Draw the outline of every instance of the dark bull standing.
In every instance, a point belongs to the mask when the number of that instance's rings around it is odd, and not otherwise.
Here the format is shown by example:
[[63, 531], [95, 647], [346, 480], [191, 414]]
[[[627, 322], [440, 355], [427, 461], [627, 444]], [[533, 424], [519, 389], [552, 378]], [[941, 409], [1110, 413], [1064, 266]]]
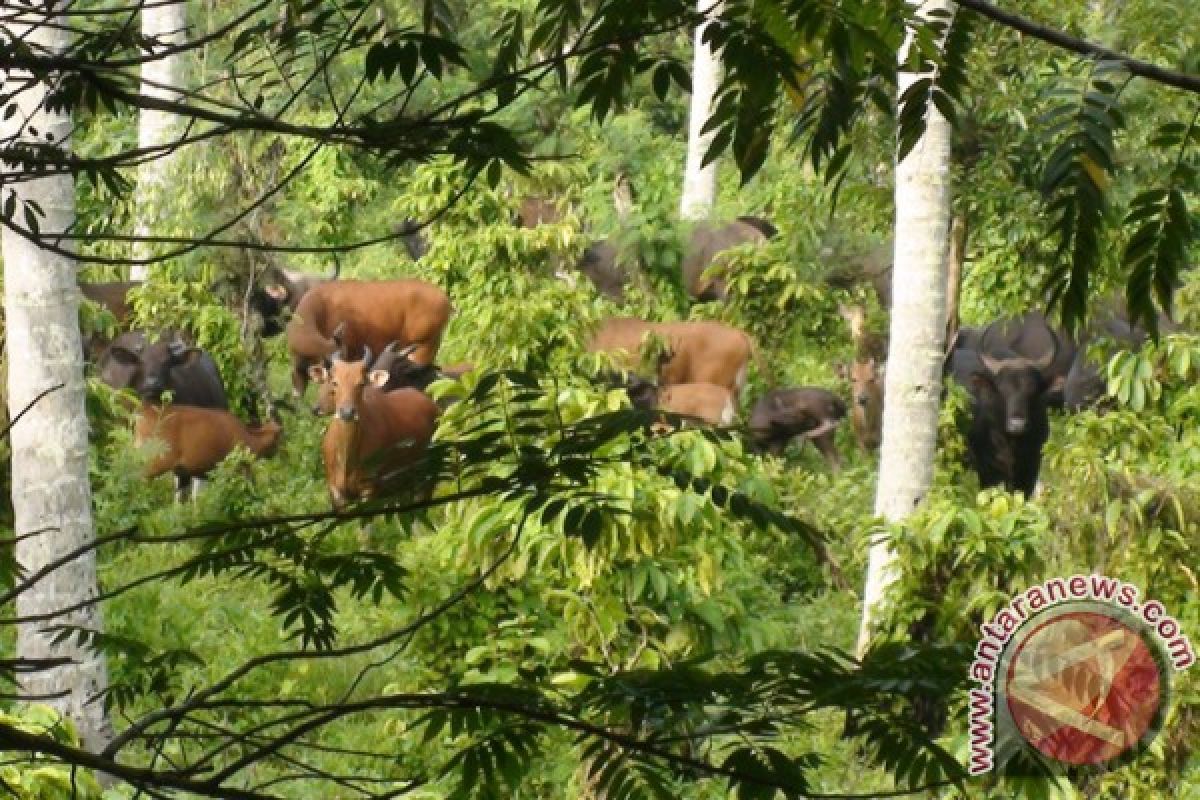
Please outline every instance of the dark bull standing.
[[950, 373], [967, 388], [971, 396], [971, 421], [967, 436], [969, 458], [979, 477], [981, 488], [1003, 485], [1008, 491], [1020, 491], [1031, 497], [1037, 482], [1042, 449], [1049, 435], [1047, 408], [1053, 385], [1051, 377], [1059, 352], [1057, 338], [1051, 350], [1036, 358], [1024, 357], [985, 333], [977, 349], [959, 346], [951, 354], [948, 365]]
[[228, 401], [217, 366], [210, 356], [201, 349], [186, 346], [177, 336], [165, 336], [151, 344], [144, 333], [135, 331], [121, 335], [105, 350], [98, 364], [100, 378], [115, 389], [134, 388], [146, 401], [159, 402], [164, 392], [171, 391], [173, 404], [222, 409], [228, 409]]

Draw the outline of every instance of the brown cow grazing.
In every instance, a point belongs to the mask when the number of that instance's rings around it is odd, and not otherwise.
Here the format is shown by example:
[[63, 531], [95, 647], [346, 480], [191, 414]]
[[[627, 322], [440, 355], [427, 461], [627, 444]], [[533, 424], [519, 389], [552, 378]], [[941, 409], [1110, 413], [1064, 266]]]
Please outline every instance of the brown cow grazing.
[[646, 409], [658, 409], [702, 420], [713, 425], [731, 425], [735, 420], [736, 406], [732, 393], [724, 387], [708, 383], [687, 383], [662, 387], [636, 376], [631, 376], [628, 382], [627, 391], [634, 407]]
[[681, 268], [685, 288], [692, 297], [701, 301], [724, 300], [727, 293], [727, 286], [719, 265], [706, 277], [704, 273], [710, 270], [720, 253], [737, 246], [749, 243], [762, 244], [774, 236], [775, 229], [768, 221], [754, 217], [743, 217], [720, 226], [705, 222], [700, 223], [693, 229], [685, 249]]
[[147, 465], [145, 476], [150, 479], [171, 471], [175, 474], [177, 500], [182, 500], [195, 479], [203, 478], [239, 444], [244, 445], [258, 457], [269, 457], [275, 453], [282, 431], [281, 426], [273, 421], [251, 429], [228, 411], [184, 405], [161, 406], [145, 401], [135, 426], [135, 441], [141, 444], [153, 439], [162, 442], [167, 447]]
[[851, 383], [851, 423], [859, 448], [864, 452], [876, 451], [881, 443], [882, 416], [884, 392], [883, 380], [883, 372], [872, 357], [864, 361], [855, 361], [847, 367], [843, 365], [839, 370], [839, 374]]
[[[321, 284], [311, 289], [300, 302], [287, 329], [288, 342], [293, 361], [293, 386], [297, 395], [303, 394], [309, 378], [309, 368], [321, 364], [337, 350], [353, 355], [366, 346], [378, 353], [394, 340], [402, 345], [417, 344], [411, 359], [420, 364], [432, 364], [452, 309], [448, 296], [438, 287], [421, 280], [405, 279], [386, 281], [338, 281]], [[344, 332], [343, 347], [333, 340], [333, 331], [341, 326]]]
[[653, 323], [633, 318], [610, 318], [603, 323], [588, 345], [589, 351], [612, 353], [627, 372], [637, 372], [646, 334], [653, 333], [666, 340], [667, 350], [659, 360], [658, 381], [663, 386], [691, 383], [711, 383], [729, 390], [735, 399], [745, 385], [748, 363], [752, 355], [757, 361], [761, 372], [768, 374], [751, 337], [741, 330], [711, 321]]
[[791, 439], [798, 436], [813, 442], [833, 470], [839, 469], [840, 460], [835, 441], [836, 428], [847, 413], [844, 402], [830, 391], [812, 386], [772, 390], [762, 397], [752, 409], [750, 423], [752, 441], [757, 448], [781, 456]]
[[313, 366], [310, 371], [313, 381], [330, 383], [333, 389], [335, 413], [322, 441], [322, 451], [327, 483], [333, 505], [338, 509], [357, 497], [368, 498], [387, 489], [387, 483], [401, 470], [417, 461], [426, 450], [435, 430], [438, 408], [430, 398], [415, 389], [382, 390], [390, 375], [384, 370], [368, 370], [371, 355], [369, 346], [360, 361], [345, 361], [336, 353], [329, 367]]

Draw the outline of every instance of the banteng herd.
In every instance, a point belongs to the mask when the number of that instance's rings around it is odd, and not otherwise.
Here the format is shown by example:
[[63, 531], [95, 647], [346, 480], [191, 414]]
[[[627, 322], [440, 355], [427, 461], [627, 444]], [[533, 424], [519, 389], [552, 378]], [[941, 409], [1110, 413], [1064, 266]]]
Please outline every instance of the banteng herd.
[[[302, 399], [310, 382], [319, 384], [312, 412], [330, 418], [320, 445], [328, 491], [334, 506], [412, 486], [406, 471], [429, 448], [441, 409], [424, 391], [437, 378], [458, 379], [474, 365], [437, 366], [436, 357], [454, 309], [445, 291], [423, 280], [341, 280], [337, 268], [329, 278], [285, 271], [248, 297], [261, 318], [263, 335], [286, 334], [294, 394]], [[836, 369], [850, 390], [846, 399], [824, 386], [778, 387], [754, 340], [743, 330], [713, 321], [650, 322], [630, 317], [604, 319], [586, 345], [612, 367], [596, 378], [626, 391], [633, 406], [669, 412], [702, 424], [735, 426], [751, 363], [770, 389], [748, 406], [747, 443], [757, 451], [781, 456], [791, 441], [810, 441], [834, 470], [841, 464], [834, 436], [848, 414], [856, 443], [864, 453], [880, 448], [887, 338], [869, 330], [863, 306], [842, 306], [854, 348], [854, 358]], [[1031, 496], [1037, 484], [1042, 450], [1049, 434], [1048, 409], [1080, 410], [1101, 400], [1105, 387], [1099, 366], [1088, 360], [1087, 344], [1102, 336], [1124, 346], [1139, 346], [1148, 335], [1113, 311], [1103, 315], [1078, 337], [1069, 337], [1038, 312], [952, 333], [943, 372], [967, 389], [972, 407], [966, 433], [969, 459], [982, 487], [1002, 486]], [[129, 330], [109, 342], [94, 336], [86, 345], [100, 379], [117, 389], [131, 389], [141, 398], [134, 439], [161, 442], [146, 470], [148, 478], [172, 472], [180, 497], [240, 444], [259, 457], [274, 453], [283, 429], [273, 409], [271, 421], [249, 427], [230, 412], [224, 385], [214, 359], [173, 331]], [[696, 299], [723, 299], [726, 289], [713, 260], [723, 249], [772, 237], [776, 230], [762, 219], [745, 216], [723, 227], [703, 226], [685, 258], [688, 285]], [[128, 293], [137, 283], [83, 284], [83, 294], [126, 324], [131, 315]], [[532, 226], [557, 213], [552, 206], [525, 204], [519, 223]]]

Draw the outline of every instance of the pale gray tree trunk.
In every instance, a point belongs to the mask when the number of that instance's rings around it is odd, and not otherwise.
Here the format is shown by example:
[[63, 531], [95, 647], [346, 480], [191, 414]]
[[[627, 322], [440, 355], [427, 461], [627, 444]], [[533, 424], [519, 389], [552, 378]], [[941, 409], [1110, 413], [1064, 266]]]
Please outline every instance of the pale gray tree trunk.
[[[928, 111], [926, 132], [905, 159], [897, 164], [895, 182], [896, 215], [893, 290], [880, 463], [875, 512], [889, 523], [901, 522], [918, 507], [932, 484], [937, 434], [946, 315], [946, 285], [947, 243], [950, 212], [951, 127], [932, 104]], [[864, 608], [858, 643], [859, 654], [865, 650], [877, 620], [880, 604], [897, 575], [894, 550], [885, 538], [871, 543], [863, 600]], [[913, 1], [923, 17], [935, 11], [953, 12], [954, 4], [948, 0]], [[898, 76], [898, 94], [902, 94], [920, 75], [901, 71]], [[903, 66], [912, 31], [901, 48], [899, 62]]]
[[[91, 541], [94, 536], [88, 468], [88, 430], [83, 373], [83, 352], [77, 316], [80, 298], [74, 258], [51, 253], [5, 226], [2, 237], [8, 370], [8, 408], [12, 419], [29, 406], [30, 410], [10, 430], [17, 561], [28, 574]], [[17, 655], [24, 659], [70, 658], [69, 664], [21, 676], [21, 688], [26, 696], [60, 695], [44, 699], [74, 721], [86, 747], [97, 753], [111, 734], [98, 694], [108, 686], [104, 658], [70, 642], [53, 646], [47, 626], [61, 623], [98, 630], [101, 618], [94, 604], [84, 608], [44, 622], [24, 622], [17, 628]], [[98, 592], [95, 557], [89, 552], [50, 574], [17, 597], [16, 612], [22, 618], [42, 615], [94, 599]], [[47, 242], [74, 225], [74, 179], [67, 175], [21, 180], [10, 171], [2, 192], [17, 194], [15, 223], [25, 226], [24, 201], [35, 201], [45, 213], [37, 225]], [[49, 85], [33, 82], [16, 96], [18, 111], [0, 126], [0, 145], [47, 140], [68, 148], [71, 123], [68, 115], [48, 112], [43, 105]], [[65, 51], [69, 35], [46, 24], [65, 24], [56, 16], [66, 4], [60, 0], [46, 11], [30, 12], [8, 28], [8, 34], [23, 40], [32, 48], [53, 54]], [[30, 74], [13, 70], [3, 75], [6, 89], [34, 79]], [[39, 393], [55, 389], [35, 403]]]
[[[147, 236], [159, 231], [165, 208], [172, 194], [171, 180], [177, 159], [175, 152], [167, 151], [139, 166], [136, 195], [137, 222], [136, 235]], [[154, 53], [182, 44], [186, 41], [186, 2], [155, 4], [141, 10], [142, 35], [155, 40]], [[184, 87], [186, 63], [184, 54], [170, 54], [141, 65], [141, 95], [174, 101], [180, 99], [180, 90]], [[139, 149], [168, 146], [179, 137], [180, 130], [177, 115], [144, 109], [139, 112], [138, 138]], [[135, 257], [143, 259], [154, 255], [154, 245], [139, 242], [134, 249]], [[146, 265], [133, 265], [130, 271], [131, 280], [145, 280], [148, 271]]]
[[[719, 54], [702, 41], [705, 25], [698, 25], [694, 35], [694, 56], [688, 142], [680, 214], [685, 221], [709, 218], [715, 202], [717, 183], [716, 160], [702, 167], [703, 160], [714, 135], [701, 133], [711, 115], [720, 78], [720, 65]], [[713, 0], [697, 0], [697, 10], [715, 17], [721, 12], [722, 4]]]

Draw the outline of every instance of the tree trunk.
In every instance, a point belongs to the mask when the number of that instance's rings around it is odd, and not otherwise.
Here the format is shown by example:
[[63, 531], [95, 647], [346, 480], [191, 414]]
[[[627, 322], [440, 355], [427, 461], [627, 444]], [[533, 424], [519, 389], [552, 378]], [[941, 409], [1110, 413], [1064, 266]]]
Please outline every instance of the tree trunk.
[[[702, 167], [702, 162], [712, 140], [712, 133], [702, 134], [702, 130], [712, 114], [716, 92], [720, 79], [720, 62], [718, 53], [703, 42], [703, 33], [707, 25], [698, 25], [694, 37], [694, 57], [688, 143], [680, 215], [684, 220], [697, 220], [707, 218], [712, 212], [716, 194], [716, 160]], [[708, 10], [711, 17], [721, 14], [722, 4], [713, 0], [697, 0], [697, 9], [702, 13]]]
[[[157, 157], [147, 161], [139, 167], [135, 202], [137, 211], [136, 236], [148, 236], [160, 231], [160, 223], [164, 219], [163, 208], [171, 194], [169, 182], [176, 160], [176, 153], [169, 150]], [[186, 37], [186, 3], [158, 3], [141, 9], [142, 35], [155, 40], [154, 52], [185, 43]], [[175, 101], [180, 99], [180, 90], [184, 85], [185, 55], [175, 53], [144, 64], [141, 69], [141, 95]], [[178, 135], [177, 116], [166, 112], [143, 110], [139, 113], [138, 148], [151, 148], [169, 145]], [[139, 259], [151, 258], [155, 250], [153, 244], [142, 242], [135, 244], [134, 256]], [[134, 264], [129, 271], [132, 280], [144, 280], [149, 272], [146, 265]]]
[[946, 316], [946, 338], [947, 346], [952, 342], [960, 326], [960, 299], [966, 247], [968, 234], [965, 214], [954, 215], [950, 228], [947, 263]]
[[[49, 252], [5, 227], [2, 238], [8, 369], [8, 407], [12, 419], [29, 406], [29, 410], [10, 431], [17, 562], [30, 573], [93, 539], [82, 345], [77, 315], [80, 300], [74, 259]], [[71, 642], [55, 645], [47, 626], [64, 624], [93, 629], [100, 628], [99, 610], [93, 605], [46, 622], [27, 622], [17, 626], [17, 656], [23, 659], [69, 658], [72, 663], [20, 676], [23, 694], [50, 703], [74, 721], [84, 745], [97, 753], [111, 734], [98, 694], [108, 686], [104, 658]], [[72, 122], [66, 114], [48, 112], [42, 105], [50, 86], [14, 69], [3, 76], [7, 87], [31, 83], [16, 95], [17, 112], [2, 124], [4, 142], [51, 140], [67, 149]], [[95, 556], [91, 552], [56, 570], [17, 597], [15, 610], [22, 619], [92, 600], [98, 593]], [[37, 225], [47, 241], [74, 225], [74, 180], [69, 174], [22, 180], [13, 176], [7, 188], [17, 196], [15, 223], [25, 225], [24, 202], [36, 202], [44, 212]], [[8, 34], [37, 50], [59, 55], [66, 50], [69, 35], [58, 27], [67, 23], [56, 17], [65, 5], [61, 0], [44, 11], [23, 12]], [[40, 393], [51, 392], [35, 402]]]
[[[881, 454], [875, 512], [889, 523], [900, 522], [915, 510], [932, 484], [937, 434], [945, 328], [947, 237], [950, 215], [951, 127], [931, 103], [925, 133], [905, 159], [897, 164], [895, 182], [895, 247], [889, 352], [886, 375]], [[896, 577], [895, 554], [888, 541], [881, 539], [871, 543], [863, 601], [864, 609], [858, 642], [859, 654], [867, 648], [886, 591]], [[952, 12], [955, 5], [947, 0], [916, 1], [921, 16], [937, 11]], [[901, 71], [898, 76], [898, 95], [922, 75]], [[911, 30], [899, 54], [902, 66], [911, 40]]]

